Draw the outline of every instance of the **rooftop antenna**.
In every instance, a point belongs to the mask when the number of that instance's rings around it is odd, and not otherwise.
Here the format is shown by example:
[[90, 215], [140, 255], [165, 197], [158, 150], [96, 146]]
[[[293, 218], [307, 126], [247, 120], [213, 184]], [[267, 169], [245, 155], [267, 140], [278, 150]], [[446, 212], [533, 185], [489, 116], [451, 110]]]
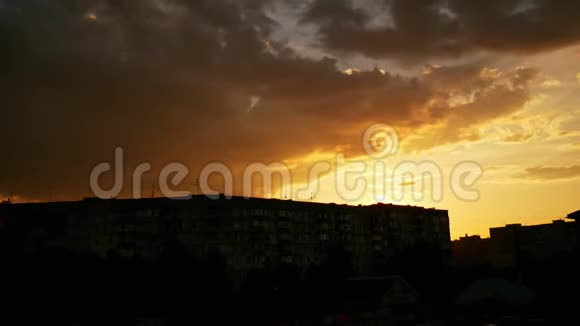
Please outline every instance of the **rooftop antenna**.
[[10, 192], [9, 195], [8, 199], [8, 203], [11, 203], [12, 201], [12, 192]]

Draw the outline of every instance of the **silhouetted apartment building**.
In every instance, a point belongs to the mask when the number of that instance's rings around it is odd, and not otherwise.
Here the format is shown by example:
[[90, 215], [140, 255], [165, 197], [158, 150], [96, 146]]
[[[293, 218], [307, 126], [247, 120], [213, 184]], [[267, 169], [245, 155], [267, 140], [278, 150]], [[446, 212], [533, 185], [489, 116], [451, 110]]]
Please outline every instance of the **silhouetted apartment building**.
[[556, 220], [549, 224], [545, 224], [529, 226], [523, 226], [520, 224], [512, 224], [502, 227], [490, 228], [490, 255], [491, 263], [497, 267], [510, 267], [530, 263], [540, 263], [549, 261], [553, 259], [563, 259], [576, 256], [578, 252], [578, 229], [577, 222], [567, 222], [563, 220]]
[[391, 257], [416, 246], [425, 245], [440, 252], [443, 258], [450, 252], [449, 220], [447, 211], [410, 206], [383, 204], [356, 206], [257, 198], [246, 199], [242, 197], [211, 199], [204, 196], [194, 196], [187, 200], [175, 200], [164, 198], [129, 200], [114, 199], [110, 200], [88, 199], [79, 202], [27, 204], [6, 204], [0, 206], [0, 217], [4, 222], [0, 228], [0, 232], [11, 235], [2, 239], [3, 246], [16, 246], [18, 250], [34, 251], [53, 247], [81, 253], [88, 252], [104, 257], [112, 253], [128, 257], [154, 258], [161, 255], [168, 242], [178, 240], [192, 255], [202, 257], [211, 252], [220, 252], [230, 265], [239, 270], [247, 270], [261, 267], [268, 263], [289, 262], [305, 267], [322, 260], [328, 245], [341, 245], [351, 256], [356, 270], [363, 274], [371, 272], [375, 266], [377, 257]]

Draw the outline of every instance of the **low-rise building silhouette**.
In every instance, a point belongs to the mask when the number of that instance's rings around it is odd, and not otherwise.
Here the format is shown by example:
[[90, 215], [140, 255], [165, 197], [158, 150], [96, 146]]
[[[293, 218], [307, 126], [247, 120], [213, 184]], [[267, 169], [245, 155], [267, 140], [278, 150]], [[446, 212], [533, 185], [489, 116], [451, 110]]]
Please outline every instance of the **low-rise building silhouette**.
[[469, 236], [465, 234], [465, 236], [453, 241], [452, 244], [453, 261], [456, 267], [473, 267], [485, 265], [489, 262], [489, 254], [490, 238], [482, 238], [478, 235]]
[[574, 222], [567, 222], [563, 220], [556, 220], [549, 224], [545, 224], [529, 226], [523, 226], [520, 224], [511, 224], [504, 227], [490, 228], [490, 255], [493, 265], [499, 267], [509, 267], [516, 266], [527, 263], [539, 263], [553, 259], [572, 257], [577, 250], [577, 224]]
[[465, 267], [488, 264], [498, 269], [521, 267], [527, 264], [539, 264], [553, 260], [565, 260], [576, 256], [580, 253], [579, 229], [577, 221], [580, 211], [568, 215], [567, 217], [576, 221], [555, 220], [551, 223], [527, 226], [520, 224], [509, 224], [503, 227], [496, 227], [490, 228], [490, 238], [483, 239], [478, 236], [466, 236], [454, 241], [452, 245], [454, 261], [458, 266]]

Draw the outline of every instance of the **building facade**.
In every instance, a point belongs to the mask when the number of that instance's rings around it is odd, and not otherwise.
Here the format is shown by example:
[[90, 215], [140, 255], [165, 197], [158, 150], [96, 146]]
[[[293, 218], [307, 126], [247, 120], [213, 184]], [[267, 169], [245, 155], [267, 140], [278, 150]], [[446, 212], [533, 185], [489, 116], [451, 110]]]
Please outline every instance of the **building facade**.
[[202, 257], [211, 252], [219, 252], [234, 269], [245, 270], [262, 267], [269, 263], [293, 263], [303, 268], [321, 262], [329, 245], [341, 245], [350, 256], [356, 272], [360, 274], [372, 273], [378, 259], [387, 259], [418, 245], [426, 245], [446, 256], [451, 252], [448, 211], [420, 207], [383, 204], [356, 206], [240, 197], [211, 199], [205, 196], [195, 196], [187, 200], [173, 200], [165, 198], [130, 200], [114, 199], [110, 200], [88, 199], [79, 202], [30, 204], [7, 204], [0, 206], [0, 215], [6, 222], [0, 229], [4, 233], [20, 232], [27, 234], [21, 239], [34, 239], [35, 248], [25, 241], [19, 242], [30, 251], [44, 246], [62, 246], [73, 252], [88, 252], [104, 257], [112, 253], [126, 257], [155, 258], [162, 255], [167, 242], [177, 240], [191, 255]]

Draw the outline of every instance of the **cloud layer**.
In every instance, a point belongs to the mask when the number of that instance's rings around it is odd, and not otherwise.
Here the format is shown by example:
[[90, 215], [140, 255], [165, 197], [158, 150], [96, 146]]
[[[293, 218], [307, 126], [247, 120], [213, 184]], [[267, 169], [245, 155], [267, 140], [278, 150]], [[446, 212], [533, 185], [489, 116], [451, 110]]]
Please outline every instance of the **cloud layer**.
[[[0, 56], [0, 84], [2, 124], [0, 136], [4, 140], [0, 179], [0, 193], [14, 192], [30, 198], [46, 198], [53, 192], [68, 198], [88, 195], [88, 176], [93, 165], [112, 158], [115, 146], [124, 146], [130, 167], [149, 160], [156, 169], [171, 161], [185, 162], [194, 176], [206, 162], [221, 161], [236, 170], [253, 161], [271, 162], [296, 159], [312, 153], [340, 151], [353, 156], [361, 154], [360, 138], [365, 128], [374, 123], [387, 123], [397, 128], [408, 150], [420, 150], [451, 143], [478, 140], [478, 126], [519, 111], [531, 97], [528, 84], [538, 72], [530, 67], [503, 71], [482, 63], [426, 67], [423, 75], [401, 76], [380, 68], [345, 73], [339, 68], [341, 56], [312, 58], [271, 37], [280, 24], [267, 14], [271, 1], [190, 1], [174, 0], [112, 1], [103, 0], [19, 1], [0, 1], [0, 36], [4, 43]], [[355, 9], [347, 1], [314, 1], [302, 15], [305, 22], [316, 24], [329, 51], [337, 50], [405, 60], [458, 55], [481, 49], [493, 51], [537, 51], [575, 43], [579, 24], [570, 17], [574, 5], [540, 1], [531, 7], [483, 2], [450, 1], [446, 10], [437, 1], [388, 1], [394, 27], [369, 27], [369, 8]], [[532, 37], [529, 30], [544, 29]], [[548, 26], [558, 20], [560, 28]]]
[[527, 179], [544, 181], [549, 180], [560, 180], [580, 177], [580, 166], [576, 165], [575, 166], [561, 167], [552, 167], [540, 166], [536, 167], [528, 168], [522, 173], [516, 176], [518, 177]]
[[[534, 53], [576, 44], [580, 41], [580, 23], [575, 13], [580, 10], [580, 4], [574, 1], [528, 0], [476, 0], [472, 1], [454, 0], [421, 0], [417, 1], [395, 0], [371, 1], [366, 2], [342, 0], [315, 0], [303, 17], [303, 22], [311, 22], [319, 28], [323, 45], [336, 51], [362, 53], [368, 56], [393, 58], [403, 61], [417, 61], [435, 58], [457, 58], [465, 54], [481, 51], [508, 53]], [[376, 15], [381, 18], [377, 23]]]

